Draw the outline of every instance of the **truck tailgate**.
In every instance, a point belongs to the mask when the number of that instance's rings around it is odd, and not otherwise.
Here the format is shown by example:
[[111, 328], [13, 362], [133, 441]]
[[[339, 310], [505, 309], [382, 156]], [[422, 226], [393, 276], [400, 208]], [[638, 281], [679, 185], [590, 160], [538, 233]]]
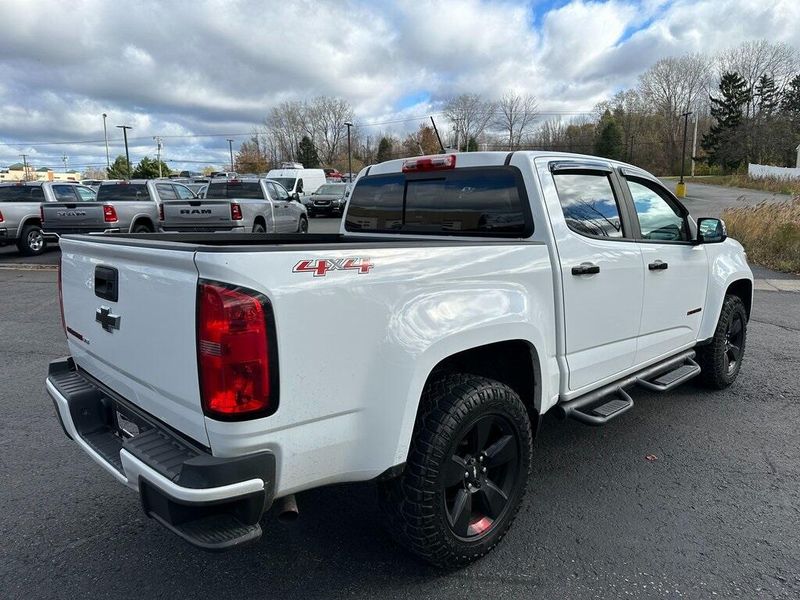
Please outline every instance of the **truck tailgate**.
[[[113, 245], [66, 238], [61, 241], [61, 274], [64, 314], [69, 348], [77, 366], [126, 399], [180, 432], [207, 446], [208, 442], [199, 392], [195, 324], [195, 312], [198, 276], [192, 251]], [[115, 302], [112, 286], [106, 288], [105, 282], [113, 279], [116, 271], [117, 295]]]
[[242, 224], [231, 219], [231, 202], [227, 200], [180, 200], [176, 201], [164, 201], [163, 206], [164, 218], [162, 224], [163, 230], [172, 231], [225, 230]]
[[44, 232], [63, 233], [89, 231], [99, 231], [112, 226], [104, 221], [104, 211], [102, 202], [90, 202], [68, 203], [58, 202], [54, 203], [44, 202], [42, 206], [44, 220], [43, 227]]

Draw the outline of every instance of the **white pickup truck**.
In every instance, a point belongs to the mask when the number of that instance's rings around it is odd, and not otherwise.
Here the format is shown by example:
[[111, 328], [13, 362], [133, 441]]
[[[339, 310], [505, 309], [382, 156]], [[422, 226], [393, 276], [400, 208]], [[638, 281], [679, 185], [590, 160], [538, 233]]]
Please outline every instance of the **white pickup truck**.
[[685, 207], [650, 174], [627, 164], [579, 155], [522, 151], [431, 156], [380, 163], [360, 172], [339, 235], [234, 235], [168, 234], [63, 237], [59, 292], [70, 357], [52, 363], [46, 385], [67, 435], [118, 481], [139, 492], [145, 513], [196, 546], [219, 550], [260, 538], [262, 514], [277, 500], [276, 513], [293, 506], [295, 493], [332, 483], [377, 480], [390, 527], [406, 547], [433, 564], [453, 568], [482, 556], [500, 541], [518, 510], [530, 475], [533, 437], [547, 411], [598, 426], [629, 411], [635, 386], [665, 392], [695, 376], [714, 389], [729, 386], [740, 372], [752, 299], [752, 276], [741, 244], [727, 237], [721, 220], [691, 218]]

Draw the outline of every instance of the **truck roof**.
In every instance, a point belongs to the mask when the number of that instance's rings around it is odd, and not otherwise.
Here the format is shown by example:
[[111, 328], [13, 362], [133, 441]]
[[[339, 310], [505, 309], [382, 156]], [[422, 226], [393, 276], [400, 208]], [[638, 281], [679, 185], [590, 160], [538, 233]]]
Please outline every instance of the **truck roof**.
[[619, 166], [624, 166], [635, 170], [648, 178], [652, 176], [635, 166], [615, 160], [597, 156], [576, 153], [548, 151], [517, 150], [511, 151], [461, 152], [455, 152], [433, 155], [409, 157], [401, 159], [396, 159], [373, 165], [362, 170], [362, 175], [367, 168], [370, 175], [377, 174], [401, 172], [404, 164], [407, 160], [452, 155], [456, 155], [456, 168], [465, 167], [490, 166], [503, 166], [510, 155], [524, 154], [532, 158], [543, 157], [570, 159], [585, 161], [602, 162]]

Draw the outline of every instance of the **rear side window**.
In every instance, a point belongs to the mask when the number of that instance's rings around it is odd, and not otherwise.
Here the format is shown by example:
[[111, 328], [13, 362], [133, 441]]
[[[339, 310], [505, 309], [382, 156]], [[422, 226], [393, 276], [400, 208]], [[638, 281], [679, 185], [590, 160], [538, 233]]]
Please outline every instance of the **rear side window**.
[[565, 220], [570, 229], [582, 235], [605, 238], [623, 238], [622, 222], [618, 203], [608, 176], [604, 173], [593, 174], [579, 173], [554, 174], [554, 179]]
[[100, 186], [97, 193], [97, 201], [149, 201], [150, 199], [146, 184], [106, 184]]
[[0, 202], [40, 202], [44, 200], [44, 197], [41, 186], [34, 186], [24, 185], [20, 186], [14, 185], [9, 186], [0, 186]]
[[525, 237], [533, 232], [533, 224], [520, 173], [515, 167], [481, 167], [459, 169], [420, 175], [388, 174], [362, 178], [354, 189], [347, 214], [345, 229], [349, 231], [445, 235], [470, 235], [510, 237]]
[[209, 184], [206, 194], [206, 198], [213, 199], [240, 198], [249, 199], [263, 199], [264, 195], [259, 182], [250, 182], [229, 181], [225, 182], [217, 182]]

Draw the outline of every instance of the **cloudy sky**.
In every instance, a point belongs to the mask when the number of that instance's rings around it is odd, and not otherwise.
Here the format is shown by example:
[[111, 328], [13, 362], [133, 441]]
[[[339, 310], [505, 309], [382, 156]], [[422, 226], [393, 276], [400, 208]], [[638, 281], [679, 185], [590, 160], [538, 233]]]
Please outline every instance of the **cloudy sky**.
[[[694, 51], [712, 53], [748, 40], [763, 38], [800, 45], [800, 0], [613, 0], [605, 2], [543, 0], [524, 2], [481, 0], [398, 1], [212, 0], [207, 1], [151, 0], [0, 0], [0, 167], [19, 161], [24, 151], [35, 165], [63, 168], [61, 155], [68, 154], [70, 168], [105, 164], [102, 113], [107, 112], [112, 159], [124, 149], [118, 123], [131, 125], [131, 161], [154, 154], [153, 136], [164, 136], [164, 157], [183, 169], [227, 162], [227, 136], [241, 142], [277, 102], [325, 94], [346, 97], [355, 108], [357, 125], [370, 132], [416, 127], [412, 118], [440, 112], [443, 97], [471, 91], [497, 98], [508, 89], [536, 94], [542, 113], [581, 113], [620, 89], [633, 85], [638, 75], [659, 58]], [[44, 142], [84, 142], [49, 146]]]

